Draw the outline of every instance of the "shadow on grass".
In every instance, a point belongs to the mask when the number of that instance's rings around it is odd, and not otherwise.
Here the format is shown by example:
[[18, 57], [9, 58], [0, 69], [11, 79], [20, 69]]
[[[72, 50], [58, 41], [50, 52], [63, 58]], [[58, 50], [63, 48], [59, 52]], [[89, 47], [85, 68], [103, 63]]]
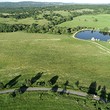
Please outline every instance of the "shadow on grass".
[[11, 93], [10, 92], [10, 96], [14, 98], [15, 96], [16, 98], [16, 92], [15, 91]]
[[60, 77], [57, 75], [55, 76], [53, 76], [48, 82], [52, 85], [54, 85], [58, 79]]
[[16, 80], [20, 79], [18, 78], [22, 76], [21, 75], [19, 75], [17, 76], [11, 80], [6, 84], [5, 84], [4, 88], [9, 87], [9, 88], [15, 85], [18, 81]]
[[[21, 94], [25, 93], [29, 86], [28, 86], [25, 84], [24, 84], [19, 88], [17, 89], [9, 95], [13, 96], [11, 97], [16, 97], [17, 94]], [[25, 82], [31, 82], [29, 83], [33, 84], [42, 76], [43, 72], [39, 72], [38, 74], [31, 78], [32, 79]], [[18, 76], [13, 79], [8, 83], [7, 82], [6, 86], [11, 84], [12, 85], [18, 82], [16, 80], [22, 75], [20, 75]]]
[[14, 98], [14, 96], [15, 98], [17, 94], [23, 94], [25, 92], [27, 92], [25, 91], [29, 88], [25, 85], [23, 85], [18, 89], [16, 89], [9, 95]]
[[39, 74], [38, 72], [36, 76], [35, 74], [35, 76], [31, 78], [31, 84], [33, 84], [39, 79], [40, 79], [43, 73], [44, 72], [39, 72]]
[[57, 92], [58, 88], [58, 85], [54, 85], [56, 86], [53, 86], [51, 90], [54, 92]]
[[59, 93], [62, 95], [65, 93], [66, 93], [67, 89], [68, 84], [69, 86], [69, 81], [67, 80], [64, 84], [63, 90]]
[[24, 85], [22, 85], [18, 90], [21, 95], [22, 93], [23, 95], [24, 91], [25, 93], [28, 88], [28, 86]]

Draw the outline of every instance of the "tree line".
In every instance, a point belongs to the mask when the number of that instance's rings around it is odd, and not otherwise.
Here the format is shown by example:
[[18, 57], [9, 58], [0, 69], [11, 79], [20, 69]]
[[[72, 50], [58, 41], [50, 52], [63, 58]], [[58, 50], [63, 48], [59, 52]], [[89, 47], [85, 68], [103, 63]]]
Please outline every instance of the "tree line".
[[92, 27], [84, 27], [78, 26], [73, 28], [65, 27], [61, 27], [55, 26], [51, 24], [45, 25], [41, 25], [35, 24], [33, 23], [32, 25], [22, 24], [6, 24], [0, 23], [0, 32], [10, 32], [23, 31], [31, 33], [44, 33], [59, 34], [72, 34], [77, 31], [82, 29], [86, 29], [89, 28], [90, 29], [91, 28], [92, 30]]
[[[107, 93], [106, 86], [102, 86], [101, 88], [101, 85], [97, 86], [97, 82], [95, 81], [91, 83], [88, 89], [88, 94], [90, 94], [97, 95], [98, 93], [100, 97], [100, 100], [106, 103], [106, 102], [110, 102], [110, 93]], [[99, 94], [99, 93], [100, 93], [101, 94]]]
[[[39, 82], [39, 80], [42, 76], [44, 73], [42, 72], [37, 73], [35, 76], [34, 76], [29, 79], [25, 79], [23, 84], [22, 85], [17, 91], [21, 92], [21, 93], [25, 92], [28, 87], [31, 87], [35, 82], [37, 86], [43, 86], [47, 85], [52, 86], [52, 91], [53, 91], [57, 92], [58, 88], [58, 85], [56, 84], [58, 79], [59, 79], [59, 76], [57, 75], [53, 76], [51, 79], [46, 82], [43, 80], [44, 81], [40, 80]], [[97, 85], [97, 83], [95, 80], [94, 82], [90, 82], [92, 83], [88, 86], [90, 87], [87, 87], [87, 92], [90, 96], [91, 94], [94, 95], [99, 95], [100, 99], [99, 101], [103, 101], [105, 103], [110, 102], [110, 93], [107, 93], [106, 86]], [[0, 83], [0, 89], [9, 88], [10, 88], [17, 84], [18, 80], [21, 76], [22, 75], [19, 75], [15, 77], [9, 81], [9, 82], [5, 84], [1, 82]], [[63, 88], [62, 93], [64, 94], [66, 91], [68, 87], [70, 87], [74, 88], [75, 87], [71, 85], [67, 79], [66, 81], [62, 86]], [[81, 92], [83, 87], [84, 88], [85, 87], [80, 86], [80, 82], [78, 81], [76, 81], [75, 84], [79, 90], [80, 88]], [[14, 94], [15, 96], [15, 92], [14, 90]]]
[[13, 32], [26, 30], [29, 26], [30, 25], [22, 24], [6, 24], [0, 23], [0, 32]]

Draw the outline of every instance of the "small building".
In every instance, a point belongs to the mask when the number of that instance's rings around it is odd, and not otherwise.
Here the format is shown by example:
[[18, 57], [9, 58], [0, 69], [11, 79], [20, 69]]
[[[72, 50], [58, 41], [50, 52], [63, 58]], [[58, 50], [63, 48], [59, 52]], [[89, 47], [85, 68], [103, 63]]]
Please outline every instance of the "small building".
[[95, 41], [95, 38], [93, 37], [90, 39], [93, 41]]

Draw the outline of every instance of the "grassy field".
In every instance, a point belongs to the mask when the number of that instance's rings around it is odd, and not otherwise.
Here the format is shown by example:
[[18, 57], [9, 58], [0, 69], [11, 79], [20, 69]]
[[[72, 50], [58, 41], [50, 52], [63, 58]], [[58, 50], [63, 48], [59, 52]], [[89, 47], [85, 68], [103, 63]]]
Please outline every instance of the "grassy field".
[[32, 18], [27, 18], [18, 20], [13, 18], [0, 18], [0, 23], [15, 24], [31, 24], [37, 22]]
[[67, 16], [71, 15], [70, 12], [66, 11], [54, 11], [54, 13], [57, 13], [62, 15], [63, 16]]
[[18, 20], [14, 18], [0, 18], [0, 23], [14, 24], [31, 24], [36, 23], [40, 25], [44, 25], [45, 23], [45, 25], [49, 23], [48, 22], [46, 19], [36, 20], [34, 20], [31, 16], [30, 18], [20, 19]]
[[[90, 84], [95, 81], [97, 82], [97, 92], [99, 96], [101, 91], [100, 89], [98, 92], [98, 86], [101, 85], [101, 89], [105, 85], [107, 89], [107, 97], [110, 92], [110, 42], [104, 42], [100, 41], [95, 42], [77, 39], [73, 38], [73, 35], [41, 34], [36, 33], [16, 32], [11, 33], [0, 33], [0, 91], [1, 89], [1, 81], [5, 85], [5, 89], [9, 89], [13, 88], [17, 89], [23, 86], [23, 83], [29, 85], [25, 82], [30, 80], [32, 88], [33, 86], [50, 88], [57, 84], [59, 87], [64, 88], [64, 84], [68, 81], [67, 88], [68, 89], [79, 91], [80, 86], [83, 92], [87, 92]], [[40, 91], [36, 91], [38, 92], [33, 92], [17, 93], [16, 97], [13, 97], [9, 94], [0, 94], [0, 110], [31, 110], [29, 109], [36, 110], [110, 110], [110, 103], [101, 103], [100, 101], [92, 100], [92, 96], [82, 97], [74, 95], [66, 94], [61, 95], [61, 94], [51, 92], [51, 91], [46, 92]], [[102, 29], [102, 28], [106, 27], [110, 28], [110, 14], [100, 14], [98, 15], [84, 15], [76, 17], [71, 21], [65, 22], [57, 26], [64, 27], [73, 27], [73, 28], [78, 26], [91, 27], [98, 29]], [[0, 18], [0, 23], [15, 24], [31, 24], [35, 23], [41, 25], [45, 25], [52, 21], [49, 21], [44, 18], [44, 14], [49, 14], [56, 13], [60, 14], [65, 17], [66, 16], [70, 16], [72, 12], [77, 12], [82, 13], [80, 12], [88, 11], [92, 12], [92, 9], [77, 9], [79, 10], [67, 11], [43, 11], [43, 13], [41, 9], [41, 14], [35, 16], [40, 20], [35, 20], [31, 17], [24, 19], [20, 19], [18, 20], [14, 18]], [[50, 80], [57, 76], [57, 79], [54, 85], [49, 83]], [[45, 85], [38, 85], [37, 82], [45, 82]], [[38, 79], [36, 77], [40, 72], [43, 73]], [[75, 84], [79, 81], [79, 88]], [[36, 81], [32, 85], [32, 79]], [[56, 17], [56, 19], [60, 19], [60, 17]], [[9, 13], [4, 13], [5, 16]]]
[[[27, 92], [26, 93], [19, 95], [17, 95], [17, 96], [13, 98], [9, 95], [8, 94], [2, 95], [0, 95], [0, 110], [16, 110], [14, 109], [19, 110], [31, 110], [29, 109], [36, 110], [45, 110], [43, 109], [48, 110], [74, 110], [72, 109], [77, 110], [96, 110], [100, 107], [102, 109], [107, 110], [106, 107], [107, 105], [109, 108], [109, 103], [108, 105], [104, 104], [100, 105], [102, 104], [96, 104], [98, 105], [94, 106], [96, 102], [97, 101], [92, 101], [85, 98], [75, 96], [67, 95], [60, 95], [56, 93], [55, 94], [50, 92], [47, 93], [43, 92], [31, 92], [32, 93]], [[42, 98], [41, 95], [42, 93], [43, 93]]]
[[[110, 73], [109, 68], [110, 70], [110, 55], [104, 51], [102, 50], [96, 45], [90, 42], [84, 41], [79, 40], [72, 38], [72, 35], [61, 35], [41, 34], [34, 34], [21, 32], [18, 32], [14, 33], [0, 33], [0, 81], [4, 83], [5, 84], [18, 75], [21, 75], [17, 84], [12, 87], [17, 87], [21, 85], [21, 83], [23, 83], [25, 79], [30, 79], [35, 76], [38, 72], [44, 72], [40, 80], [45, 80], [46, 82], [52, 78], [53, 76], [58, 75], [59, 77], [57, 83], [60, 86], [66, 82], [67, 79], [72, 87], [76, 81], [79, 80], [81, 86], [86, 86], [87, 88], [92, 81], [97, 81], [98, 84], [103, 86], [103, 85], [107, 86], [107, 88], [110, 92], [110, 85], [109, 81]], [[109, 46], [110, 44], [106, 44], [102, 42], [101, 41], [102, 45]]]
[[50, 22], [49, 21], [45, 19], [40, 19], [42, 20], [36, 20], [37, 24], [42, 25], [46, 25]]
[[58, 26], [65, 27], [71, 27], [82, 26], [86, 27], [84, 26], [89, 27], [93, 27], [97, 29], [99, 28], [102, 29], [105, 27], [109, 27], [110, 29], [110, 24], [109, 26], [110, 23], [109, 18], [110, 20], [110, 15], [108, 14], [100, 14], [98, 15], [84, 15], [76, 17], [71, 21], [68, 21], [61, 24]]

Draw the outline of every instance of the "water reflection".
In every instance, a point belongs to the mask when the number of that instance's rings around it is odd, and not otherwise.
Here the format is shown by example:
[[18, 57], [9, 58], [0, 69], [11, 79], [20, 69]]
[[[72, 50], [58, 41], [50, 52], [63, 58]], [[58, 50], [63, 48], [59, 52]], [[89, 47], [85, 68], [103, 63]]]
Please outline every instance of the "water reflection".
[[110, 33], [105, 32], [95, 31], [91, 30], [93, 31], [89, 30], [84, 30], [86, 31], [80, 31], [82, 32], [77, 33], [75, 37], [81, 39], [87, 40], [100, 41], [109, 41], [110, 39]]

